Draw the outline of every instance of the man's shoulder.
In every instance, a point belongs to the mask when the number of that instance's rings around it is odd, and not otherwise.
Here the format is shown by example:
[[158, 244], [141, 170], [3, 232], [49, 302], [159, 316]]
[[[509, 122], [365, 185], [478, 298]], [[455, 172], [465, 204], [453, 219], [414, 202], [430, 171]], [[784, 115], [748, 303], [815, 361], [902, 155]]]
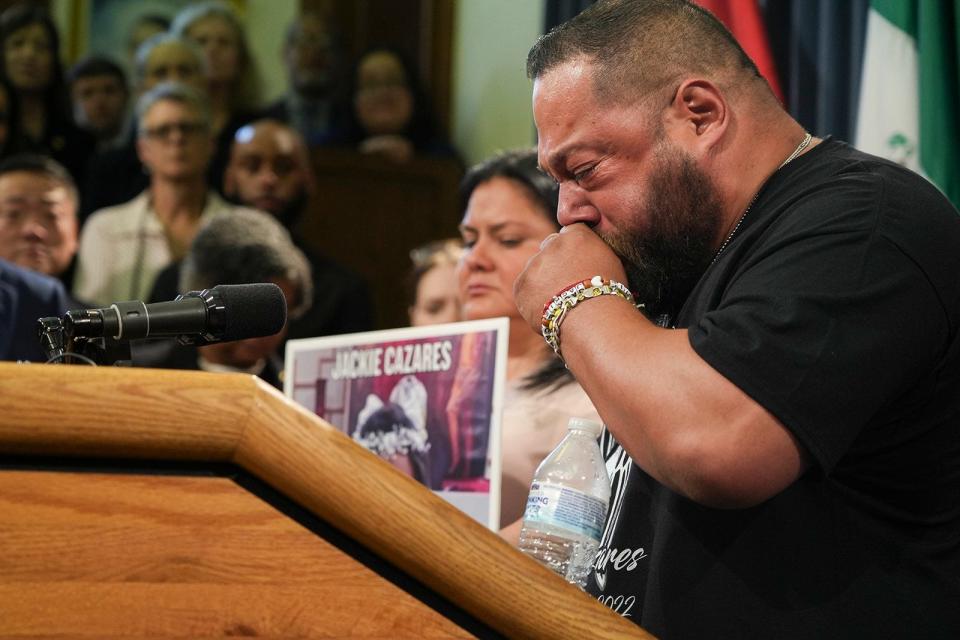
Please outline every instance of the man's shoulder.
[[0, 281], [6, 290], [14, 292], [18, 296], [18, 303], [32, 308], [44, 309], [46, 313], [58, 315], [64, 312], [67, 305], [67, 296], [63, 284], [57, 279], [19, 266], [4, 260], [0, 259]]
[[896, 229], [908, 220], [917, 232], [928, 234], [930, 225], [941, 226], [948, 233], [960, 233], [960, 216], [943, 194], [924, 177], [896, 163], [858, 150], [842, 142], [828, 139], [806, 157], [794, 161], [771, 180], [769, 192], [763, 199], [765, 207], [775, 215], [790, 214], [780, 217], [780, 222], [787, 227], [819, 228], [823, 226], [876, 230]]
[[[918, 197], [930, 200], [935, 209], [956, 212], [945, 196], [927, 179], [913, 170], [896, 162], [867, 153], [839, 140], [828, 139], [823, 142], [822, 154], [812, 168], [825, 184], [843, 186], [853, 189], [862, 188], [873, 191], [877, 195], [887, 199], [902, 195], [911, 200]], [[896, 202], [901, 205], [906, 203]]]
[[19, 266], [0, 258], [0, 281], [1, 281], [20, 290], [36, 292], [42, 294], [49, 294], [63, 291], [63, 285], [58, 279]]

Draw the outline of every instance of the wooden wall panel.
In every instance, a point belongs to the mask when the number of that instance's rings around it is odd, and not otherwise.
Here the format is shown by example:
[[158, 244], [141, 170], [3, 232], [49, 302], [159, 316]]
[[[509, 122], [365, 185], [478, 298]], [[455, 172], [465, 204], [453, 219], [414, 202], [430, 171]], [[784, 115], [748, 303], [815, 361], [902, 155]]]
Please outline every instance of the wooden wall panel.
[[455, 4], [455, 0], [301, 0], [300, 11], [328, 15], [342, 37], [344, 54], [348, 64], [369, 47], [385, 45], [395, 47], [404, 52], [416, 65], [425, 90], [429, 96], [442, 131], [449, 133], [451, 101], [451, 59]]
[[299, 229], [311, 245], [325, 255], [363, 275], [371, 287], [378, 316], [378, 328], [406, 326], [408, 322], [406, 311], [405, 277], [411, 266], [409, 250], [428, 241], [457, 235], [460, 215], [457, 191], [462, 172], [460, 164], [450, 159], [416, 158], [403, 166], [381, 158], [348, 151], [320, 149], [313, 153], [313, 164], [317, 180], [317, 195]]

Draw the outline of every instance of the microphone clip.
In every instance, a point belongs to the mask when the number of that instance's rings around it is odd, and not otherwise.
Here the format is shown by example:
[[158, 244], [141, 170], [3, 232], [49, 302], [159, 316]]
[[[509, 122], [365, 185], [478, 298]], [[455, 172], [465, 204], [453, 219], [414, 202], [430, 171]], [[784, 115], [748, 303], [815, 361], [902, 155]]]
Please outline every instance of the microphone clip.
[[96, 337], [76, 335], [65, 327], [64, 319], [59, 317], [47, 317], [38, 319], [38, 333], [42, 348], [47, 358], [47, 364], [74, 364], [132, 366], [132, 359], [129, 343], [118, 340], [110, 336]]

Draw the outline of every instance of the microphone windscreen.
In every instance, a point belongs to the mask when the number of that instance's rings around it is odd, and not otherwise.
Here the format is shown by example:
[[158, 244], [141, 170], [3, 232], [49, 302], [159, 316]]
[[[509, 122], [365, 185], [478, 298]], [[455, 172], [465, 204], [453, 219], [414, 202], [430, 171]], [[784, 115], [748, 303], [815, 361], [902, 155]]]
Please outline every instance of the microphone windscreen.
[[230, 341], [272, 335], [280, 331], [285, 325], [287, 314], [286, 300], [280, 288], [274, 283], [259, 283], [236, 285], [217, 285], [210, 290], [220, 295], [225, 311], [225, 327], [222, 341]]

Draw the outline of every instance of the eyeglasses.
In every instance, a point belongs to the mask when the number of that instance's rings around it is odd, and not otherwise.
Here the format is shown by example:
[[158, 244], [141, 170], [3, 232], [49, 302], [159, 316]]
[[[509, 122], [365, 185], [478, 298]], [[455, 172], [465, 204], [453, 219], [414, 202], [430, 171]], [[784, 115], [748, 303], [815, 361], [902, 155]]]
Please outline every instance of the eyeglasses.
[[178, 133], [184, 137], [198, 136], [199, 134], [208, 132], [208, 126], [204, 123], [183, 121], [185, 122], [173, 122], [142, 129], [141, 135], [149, 139], [169, 141], [174, 133]]

